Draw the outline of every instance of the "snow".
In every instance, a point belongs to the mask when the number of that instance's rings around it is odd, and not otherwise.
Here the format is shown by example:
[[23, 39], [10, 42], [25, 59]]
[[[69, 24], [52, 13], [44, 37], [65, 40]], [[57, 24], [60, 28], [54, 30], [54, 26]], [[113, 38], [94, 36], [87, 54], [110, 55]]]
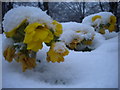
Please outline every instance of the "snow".
[[54, 50], [56, 51], [54, 52], [63, 53], [66, 51], [67, 47], [66, 47], [64, 42], [56, 42], [55, 45]]
[[[14, 42], [11, 38], [7, 38], [5, 35], [4, 33], [2, 39], [4, 42], [2, 44], [2, 51], [3, 53], [8, 46], [12, 46], [14, 43]], [[7, 42], [7, 43], [6, 44], [6, 42]]]
[[[82, 23], [84, 23], [90, 25], [95, 25], [95, 23], [99, 23], [96, 25], [103, 24], [107, 24], [108, 23], [110, 19], [109, 20], [110, 16], [115, 16], [110, 12], [98, 12], [100, 13], [93, 14], [88, 16], [83, 19]], [[101, 19], [98, 19], [98, 21], [95, 20], [93, 24], [92, 19], [92, 17], [96, 16], [97, 15], [101, 16]]]
[[[71, 51], [70, 49], [70, 52], [68, 56], [65, 56], [65, 61], [61, 63], [49, 63], [45, 60], [46, 56], [46, 52], [50, 49], [48, 47], [44, 45], [44, 48], [37, 53], [37, 58], [41, 60], [41, 63], [38, 63], [37, 67], [33, 70], [27, 70], [26, 72], [22, 72], [21, 66], [19, 63], [15, 62], [9, 63], [2, 58], [3, 77], [2, 75], [3, 84], [2, 87], [5, 88], [117, 88], [118, 86], [118, 36], [112, 38], [107, 40], [102, 39], [100, 35], [100, 33], [97, 37], [97, 39], [101, 41], [100, 42], [101, 44], [94, 50], [90, 52], [79, 52]], [[2, 42], [0, 39], [0, 43]]]
[[109, 32], [109, 30], [105, 30], [105, 34], [103, 36], [107, 39], [113, 38], [114, 37], [118, 35], [117, 33], [113, 31], [114, 32]]
[[44, 23], [49, 27], [54, 27], [52, 25], [52, 21], [53, 21], [51, 17], [46, 14], [47, 13], [43, 11], [39, 8], [35, 7], [23, 6], [19, 6], [21, 7], [14, 8], [10, 10], [5, 14], [3, 24], [4, 31], [7, 32], [13, 29], [19, 25], [23, 20], [27, 19], [29, 23], [39, 22], [39, 23], [43, 24]]
[[[104, 36], [99, 33], [95, 32], [95, 35], [93, 40], [93, 44], [92, 45], [88, 45], [89, 48], [94, 49], [98, 48], [103, 42], [105, 39], [106, 38], [102, 37]], [[86, 46], [84, 45], [83, 45], [84, 47]]]

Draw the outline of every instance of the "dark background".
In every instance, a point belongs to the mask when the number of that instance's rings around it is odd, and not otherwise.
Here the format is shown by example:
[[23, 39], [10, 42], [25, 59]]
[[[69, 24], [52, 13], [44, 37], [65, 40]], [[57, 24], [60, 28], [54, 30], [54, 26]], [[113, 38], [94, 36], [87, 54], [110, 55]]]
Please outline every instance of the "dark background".
[[117, 18], [117, 31], [119, 31], [120, 25], [120, 2], [2, 2], [2, 18], [3, 18], [6, 12], [12, 8], [19, 6], [33, 6], [41, 8], [42, 10], [47, 12], [47, 14], [51, 16], [54, 20], [56, 20], [60, 22], [66, 22], [73, 21], [81, 23], [83, 18], [88, 15], [100, 12], [107, 11], [112, 12]]

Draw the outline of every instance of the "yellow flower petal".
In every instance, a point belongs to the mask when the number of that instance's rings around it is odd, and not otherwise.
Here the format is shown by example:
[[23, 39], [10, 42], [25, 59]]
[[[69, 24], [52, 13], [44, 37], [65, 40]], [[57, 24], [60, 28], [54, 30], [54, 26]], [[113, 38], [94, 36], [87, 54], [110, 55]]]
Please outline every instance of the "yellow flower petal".
[[115, 24], [116, 22], [117, 21], [115, 16], [111, 16], [110, 19], [110, 24]]
[[82, 42], [84, 43], [82, 44], [87, 45], [92, 45], [92, 40], [87, 40]]
[[101, 29], [100, 28], [99, 33], [104, 34], [105, 34], [105, 30], [103, 29]]
[[101, 19], [101, 16], [99, 15], [95, 15], [97, 16], [92, 17], [92, 22], [93, 22], [97, 19]]
[[40, 41], [44, 41], [44, 39], [46, 39], [49, 33], [48, 30], [44, 29], [39, 30], [41, 29], [36, 29], [36, 32], [33, 38], [34, 38], [35, 41], [42, 40]]
[[62, 25], [56, 21], [54, 19], [52, 24], [55, 25], [55, 30], [54, 34], [57, 36], [61, 36], [59, 35], [62, 34], [63, 30], [62, 32]]
[[38, 27], [43, 27], [42, 24], [41, 24], [37, 22], [34, 23], [30, 24], [29, 24], [24, 31], [27, 33], [31, 33], [32, 32]]
[[115, 31], [116, 27], [115, 25], [111, 24], [108, 29], [110, 32]]
[[22, 69], [24, 73], [26, 70], [27, 69], [31, 69], [35, 67], [36, 66], [36, 62], [35, 58], [32, 58], [28, 57], [24, 54], [21, 53], [17, 55], [20, 55], [18, 56], [18, 60], [22, 65]]
[[15, 35], [17, 29], [23, 24], [27, 22], [27, 19], [24, 19], [18, 26], [8, 32], [5, 32], [6, 36], [6, 37], [11, 38], [9, 37], [13, 37], [13, 35]]
[[12, 46], [9, 47], [5, 50], [3, 54], [5, 58], [5, 60], [9, 61], [7, 62], [12, 62], [13, 59], [15, 55], [15, 51], [14, 47], [10, 47]]
[[49, 31], [49, 33], [45, 40], [44, 41], [45, 43], [49, 43], [52, 39], [53, 40], [54, 37], [51, 31]]
[[42, 42], [38, 41], [36, 42], [32, 42], [27, 44], [27, 48], [28, 50], [32, 50], [36, 52], [40, 49], [42, 49], [43, 45], [42, 46]]
[[35, 31], [31, 32], [33, 33], [26, 34], [23, 42], [26, 43], [28, 43], [32, 41], [33, 39], [34, 34], [35, 36]]
[[73, 39], [73, 41], [69, 44], [69, 48], [73, 50], [74, 49], [76, 48], [78, 43], [80, 43], [83, 39], [80, 40], [80, 41], [77, 39]]

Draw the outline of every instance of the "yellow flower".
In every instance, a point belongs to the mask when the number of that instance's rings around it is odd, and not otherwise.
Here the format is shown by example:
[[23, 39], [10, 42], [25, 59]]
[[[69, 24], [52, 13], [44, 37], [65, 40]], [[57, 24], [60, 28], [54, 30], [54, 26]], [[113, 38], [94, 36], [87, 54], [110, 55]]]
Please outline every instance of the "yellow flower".
[[62, 57], [68, 55], [69, 51], [64, 47], [62, 49], [58, 49], [57, 52], [54, 48], [56, 47], [55, 43], [53, 43], [50, 48], [50, 49], [47, 53], [47, 61], [50, 62], [50, 61], [54, 63], [57, 62], [59, 63], [64, 61], [64, 57]]
[[36, 62], [35, 58], [31, 58], [26, 56], [25, 54], [20, 53], [16, 54], [18, 55], [18, 57], [17, 61], [21, 63], [22, 65], [22, 69], [24, 73], [26, 70], [27, 69], [31, 69], [35, 67], [36, 66]]
[[116, 22], [116, 17], [115, 16], [111, 16], [110, 19], [110, 24], [115, 24]]
[[92, 22], [93, 22], [97, 19], [101, 19], [101, 16], [99, 15], [95, 15], [97, 16], [92, 17]]
[[82, 44], [87, 45], [92, 45], [92, 40], [87, 40], [82, 42], [84, 43]]
[[78, 30], [77, 29], [76, 33], [80, 33], [82, 31]]
[[56, 21], [54, 19], [52, 24], [55, 25], [55, 31], [54, 32], [55, 36], [59, 36], [57, 37], [61, 36], [59, 35], [62, 34], [63, 30], [62, 32], [62, 25]]
[[105, 34], [105, 30], [103, 29], [101, 29], [100, 28], [99, 33], [104, 34]]
[[19, 27], [25, 23], [26, 23], [27, 19], [24, 19], [18, 26], [8, 32], [5, 32], [6, 36], [9, 38], [14, 36], [16, 32], [16, 31]]
[[13, 59], [15, 55], [15, 48], [11, 46], [9, 46], [4, 52], [3, 54], [5, 58], [5, 60], [9, 61], [7, 62], [12, 62]]
[[48, 43], [54, 38], [52, 33], [47, 27], [42, 24], [36, 22], [34, 23], [33, 23], [27, 26], [25, 30], [26, 35], [25, 33], [24, 43], [28, 44], [27, 45], [27, 49], [29, 50], [32, 50], [36, 52], [40, 49], [42, 49], [43, 46], [42, 45], [43, 42]]
[[77, 43], [78, 44], [82, 41], [77, 40], [79, 39], [75, 39], [69, 44], [69, 48], [73, 50], [74, 49], [77, 47]]
[[115, 29], [115, 25], [111, 24], [108, 29], [110, 32], [114, 31]]
[[105, 26], [104, 24], [104, 28], [107, 29], [110, 27], [106, 25]]

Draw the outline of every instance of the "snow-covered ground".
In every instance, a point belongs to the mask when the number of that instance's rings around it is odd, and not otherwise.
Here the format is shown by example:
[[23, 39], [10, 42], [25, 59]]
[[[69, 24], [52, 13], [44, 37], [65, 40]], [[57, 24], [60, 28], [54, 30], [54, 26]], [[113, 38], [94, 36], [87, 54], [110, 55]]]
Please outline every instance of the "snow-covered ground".
[[[36, 69], [32, 70], [27, 70], [26, 72], [22, 72], [21, 66], [19, 63], [15, 62], [9, 63], [2, 58], [2, 74], [3, 72], [2, 81], [2, 87], [5, 88], [117, 88], [118, 86], [118, 37], [115, 37], [108, 40], [102, 40], [102, 44], [97, 48], [91, 52], [80, 52], [70, 51], [70, 53], [69, 55], [65, 57], [65, 62], [61, 63], [47, 63], [46, 59], [45, 61], [46, 55], [47, 50], [48, 52], [48, 47], [45, 46], [42, 50], [39, 51], [37, 58], [41, 59], [42, 60], [41, 64], [38, 64]], [[1, 44], [1, 39], [0, 42]]]

